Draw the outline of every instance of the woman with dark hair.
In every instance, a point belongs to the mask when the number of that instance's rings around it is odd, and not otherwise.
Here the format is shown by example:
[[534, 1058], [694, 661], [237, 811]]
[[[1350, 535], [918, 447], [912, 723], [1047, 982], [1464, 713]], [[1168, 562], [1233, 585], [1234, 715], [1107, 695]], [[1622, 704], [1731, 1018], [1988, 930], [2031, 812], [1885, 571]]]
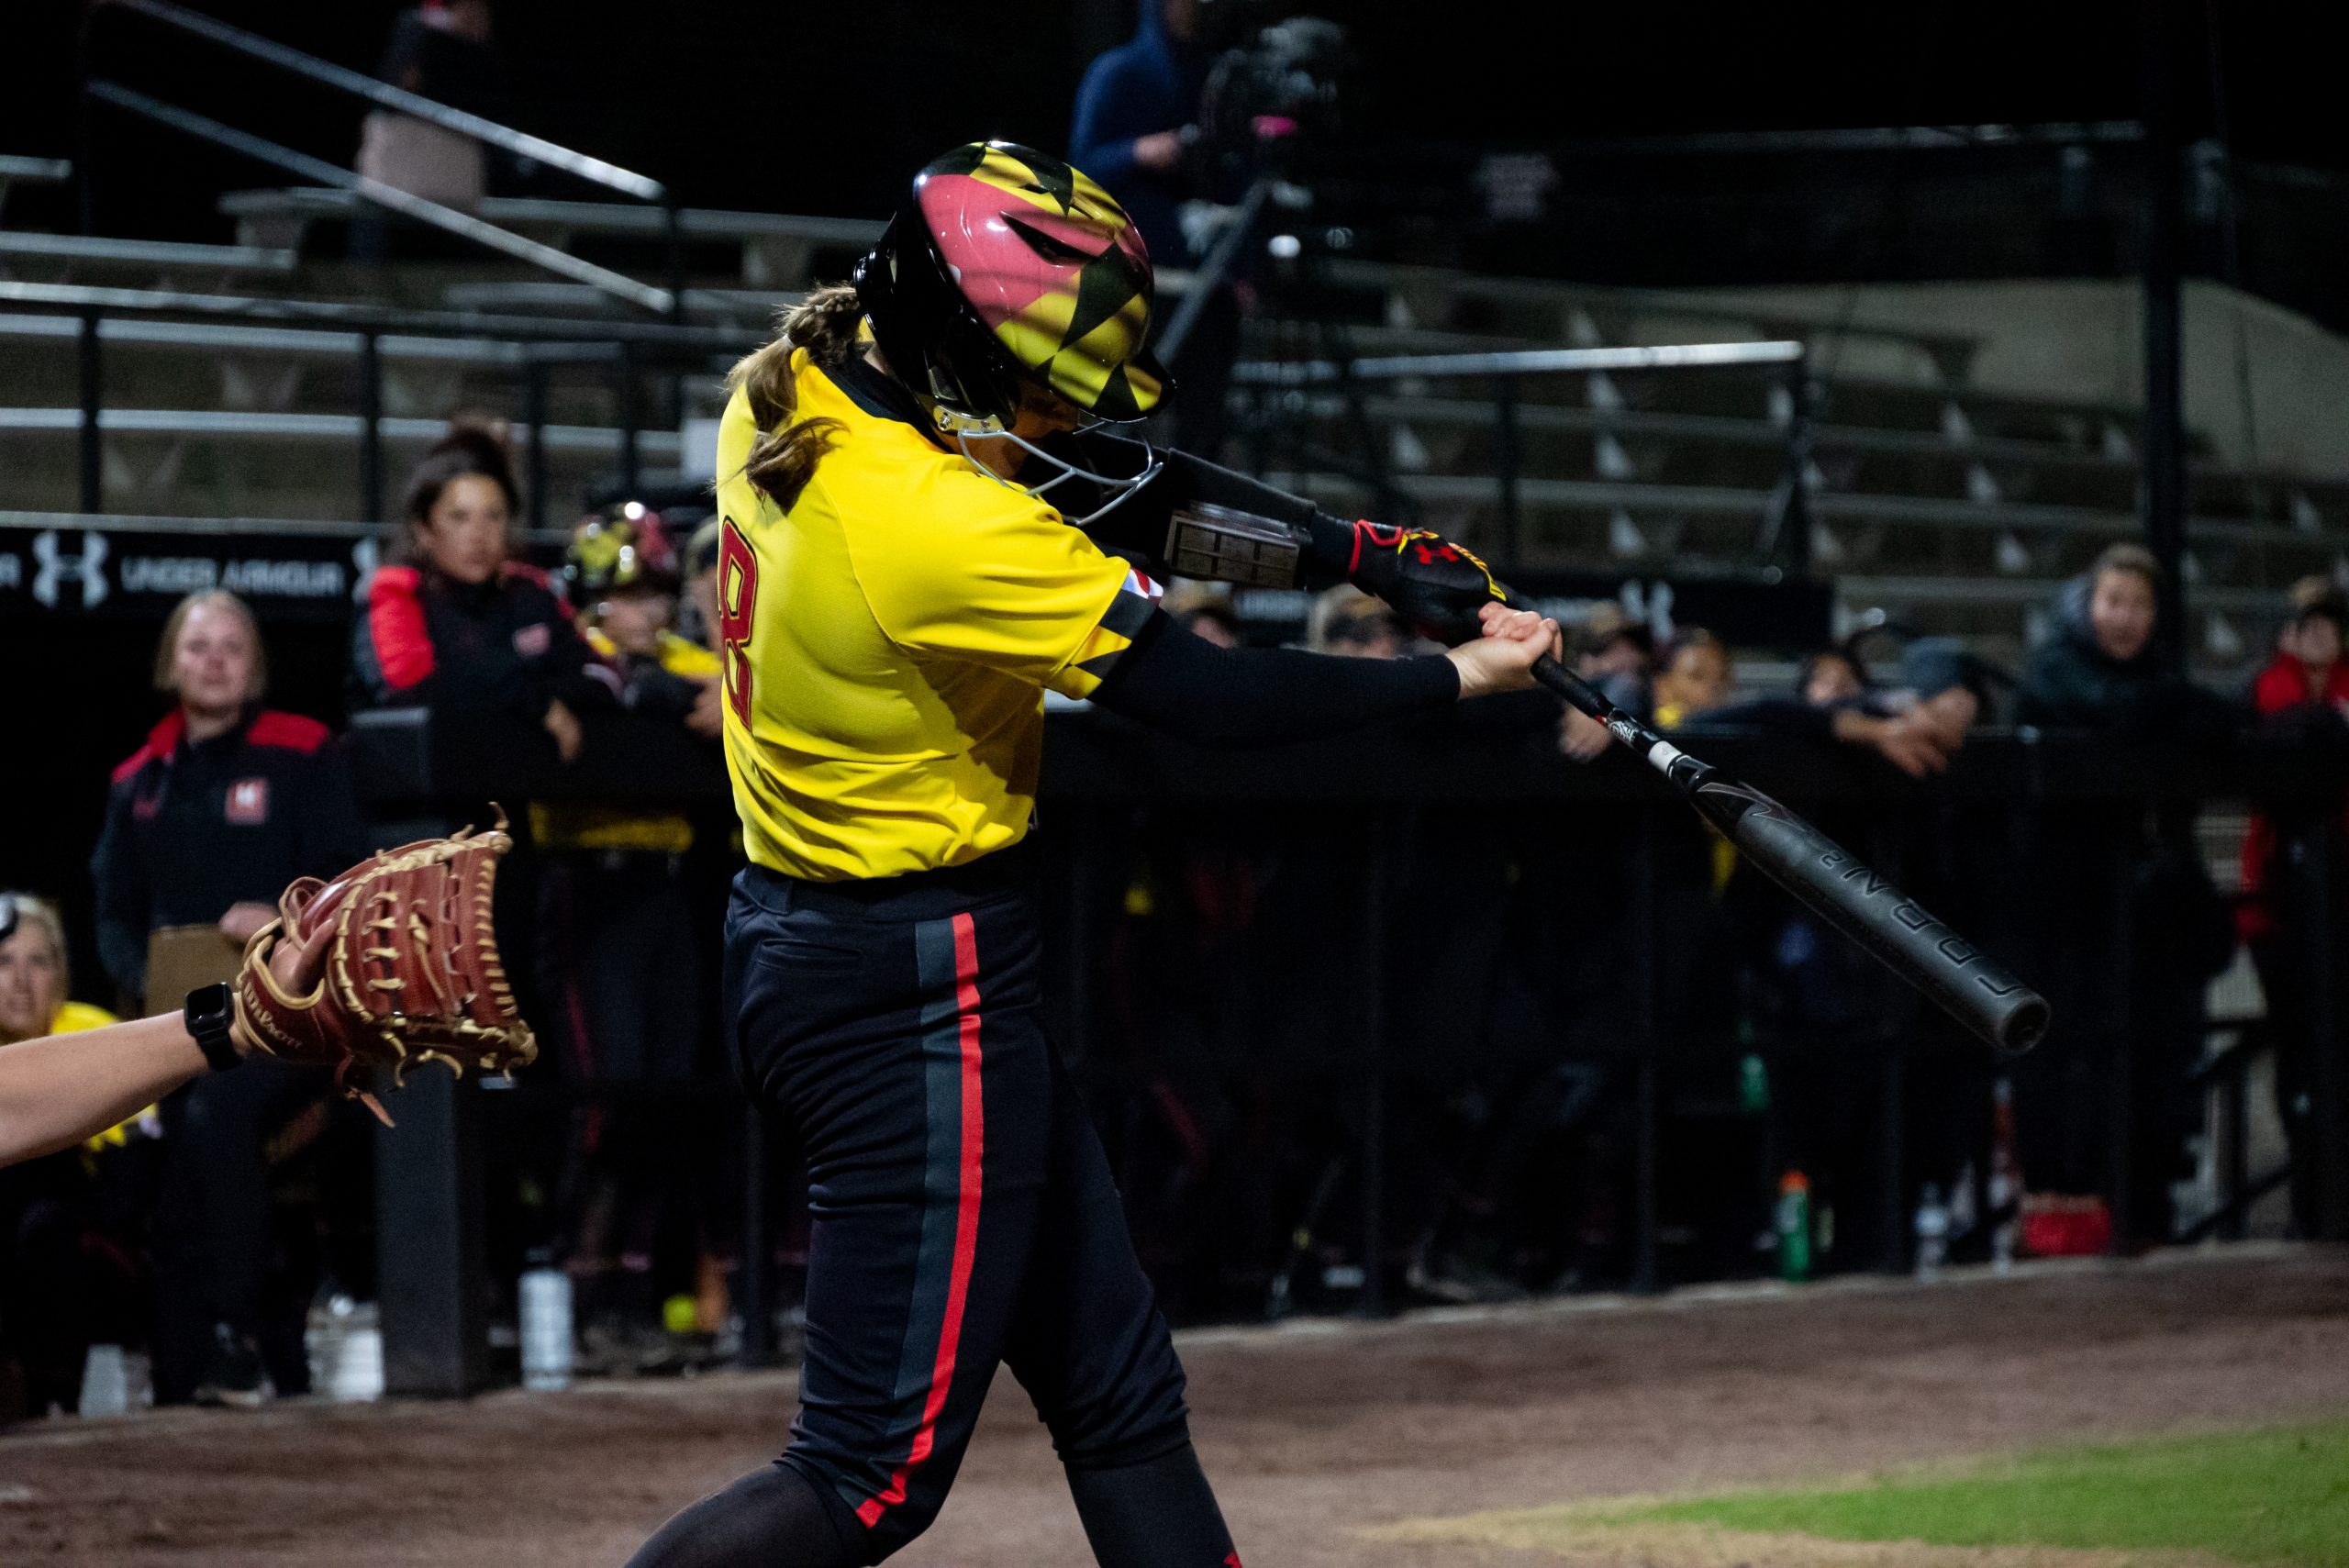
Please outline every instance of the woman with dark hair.
[[611, 706], [618, 683], [580, 635], [544, 572], [510, 559], [509, 526], [518, 502], [512, 478], [487, 443], [458, 434], [429, 452], [409, 479], [395, 562], [377, 569], [367, 586], [365, 612], [355, 624], [350, 699], [352, 708], [410, 706], [506, 715], [542, 727], [565, 762], [575, 757], [582, 738], [576, 710]]
[[[324, 724], [262, 706], [267, 666], [251, 611], [232, 594], [214, 590], [184, 598], [168, 619], [156, 656], [155, 685], [177, 700], [139, 749], [115, 770], [105, 828], [91, 862], [101, 961], [117, 986], [155, 1011], [180, 999], [148, 995], [150, 935], [170, 929], [217, 927], [217, 980], [232, 972], [240, 946], [275, 914], [274, 895], [297, 876], [331, 874], [362, 851], [347, 764]], [[269, 1251], [267, 1140], [327, 1090], [317, 1071], [268, 1062], [252, 1073], [201, 1082], [164, 1103], [165, 1152], [156, 1261], [159, 1292], [157, 1398], [253, 1405], [263, 1400], [262, 1284]], [[307, 1373], [295, 1338], [291, 1353], [273, 1357], [266, 1371], [279, 1393], [305, 1391]]]

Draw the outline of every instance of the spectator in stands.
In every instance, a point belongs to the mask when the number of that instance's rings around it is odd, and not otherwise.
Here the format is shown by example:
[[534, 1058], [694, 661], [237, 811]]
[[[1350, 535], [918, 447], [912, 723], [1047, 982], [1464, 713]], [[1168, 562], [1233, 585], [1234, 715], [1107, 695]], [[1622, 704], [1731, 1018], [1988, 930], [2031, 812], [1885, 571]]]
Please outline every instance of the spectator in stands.
[[1308, 646], [1313, 651], [1342, 656], [1388, 660], [1402, 657], [1412, 641], [1410, 631], [1386, 604], [1348, 584], [1323, 591], [1315, 600], [1308, 620]]
[[2173, 632], [2164, 625], [2157, 562], [2149, 550], [2134, 543], [2111, 545], [2100, 554], [2088, 573], [2065, 586], [2055, 606], [2054, 631], [2029, 655], [2019, 690], [2017, 722], [2046, 728], [2085, 728], [2138, 737], [2163, 735], [2191, 740], [2210, 740], [2232, 728], [2234, 716], [2227, 705], [2176, 673], [2164, 657], [2163, 643]]
[[[444, 106], [502, 123], [510, 120], [509, 94], [491, 43], [492, 19], [489, 0], [429, 0], [399, 17], [377, 72], [381, 80]], [[465, 211], [475, 209], [487, 188], [491, 155], [483, 143], [415, 117], [378, 108], [366, 117], [355, 167], [360, 173], [426, 199]], [[370, 260], [382, 254], [383, 231], [378, 222], [354, 232], [354, 250]]]
[[1885, 694], [1874, 688], [1855, 656], [1843, 647], [1815, 650], [1798, 665], [1795, 695], [1789, 699], [1766, 699], [1716, 710], [1708, 720], [1809, 734], [1874, 751], [1912, 778], [1943, 772], [1964, 730], [1961, 725], [1953, 739], [1943, 709], [1924, 709], [1909, 693]]
[[[151, 1014], [175, 999], [150, 993], [150, 952], [170, 955], [176, 987], [232, 973], [241, 944], [275, 915], [273, 896], [295, 877], [333, 874], [364, 853], [346, 763], [323, 724], [262, 706], [267, 664], [251, 611], [233, 595], [213, 590], [184, 598], [168, 618], [158, 650], [153, 681], [177, 702], [139, 749], [115, 771], [103, 834], [92, 860], [101, 958], [114, 982]], [[158, 1399], [254, 1404], [265, 1397], [264, 1371], [281, 1394], [307, 1388], [297, 1329], [290, 1353], [262, 1360], [262, 1283], [269, 1251], [268, 1139], [328, 1090], [323, 1073], [258, 1059], [238, 1073], [205, 1074], [164, 1102], [165, 1158], [156, 1262], [161, 1309], [155, 1373]], [[220, 940], [206, 951], [185, 928], [216, 928]]]
[[[2195, 840], [2191, 808], [2167, 807], [2117, 818], [2110, 811], [2074, 818], [2053, 807], [2033, 871], [2040, 884], [2027, 904], [2042, 925], [2056, 1025], [2047, 1042], [2015, 1069], [2015, 1099], [2024, 1172], [2033, 1186], [2080, 1194], [2101, 1188], [2123, 1207], [2119, 1228], [2130, 1242], [2165, 1241], [2170, 1233], [2170, 1184], [2188, 1173], [2183, 1143], [2199, 1125], [2200, 1107], [2188, 1073], [2202, 1048], [2206, 983], [2232, 959], [2233, 932]], [[2185, 678], [2164, 655], [2167, 638], [2155, 558], [2141, 545], [2113, 544], [2057, 600], [2053, 633], [2030, 654], [2019, 688], [2019, 723], [2084, 730], [2140, 742], [2211, 743], [2234, 731], [2238, 710]], [[2126, 1058], [2126, 1148], [2098, 1147], [2113, 1124], [2108, 1064]], [[2115, 933], [2110, 884], [2114, 865], [2130, 867], [2124, 932]], [[2115, 934], [2128, 941], [2128, 962], [2116, 974], [2109, 956]], [[2114, 1191], [2110, 1174], [2125, 1167], [2128, 1190]]]
[[[1069, 139], [1069, 157], [1116, 197], [1133, 220], [1158, 267], [1198, 266], [1214, 242], [1202, 228], [1195, 244], [1181, 217], [1183, 205], [1196, 197], [1234, 202], [1240, 194], [1205, 172], [1207, 164], [1196, 148], [1201, 96], [1209, 61], [1200, 39], [1201, 0], [1140, 0], [1136, 29], [1130, 39], [1094, 60], [1080, 83]], [[1210, 459], [1218, 454], [1226, 427], [1225, 393], [1239, 343], [1241, 311], [1236, 278], [1226, 277], [1208, 297], [1167, 367], [1186, 389], [1174, 409], [1175, 444]]]
[[97, 1028], [117, 1020], [104, 1008], [72, 1000], [68, 952], [62, 924], [53, 904], [25, 893], [0, 893], [0, 1046], [37, 1036]]
[[1654, 684], [1654, 721], [1660, 728], [1672, 728], [1726, 703], [1731, 690], [1732, 671], [1727, 649], [1713, 633], [1698, 627], [1683, 629], [1665, 649]]
[[1796, 687], [1801, 702], [1813, 708], [1830, 709], [1861, 702], [1868, 694], [1869, 685], [1865, 673], [1853, 655], [1841, 646], [1815, 651], [1804, 659], [1798, 668]]
[[1080, 84], [1070, 138], [1069, 157], [1115, 195], [1139, 227], [1153, 258], [1181, 258], [1187, 253], [1178, 218], [1179, 205], [1196, 193], [1184, 167], [1186, 136], [1193, 139], [1208, 61], [1198, 44], [1199, 0], [1141, 0], [1135, 32], [1128, 41], [1093, 60]]
[[1900, 690], [1893, 695], [1907, 710], [1920, 715], [1931, 726], [1946, 750], [1954, 752], [1989, 707], [1992, 685], [2000, 683], [2010, 684], [2013, 678], [1946, 638], [1922, 638], [1910, 644], [1902, 653]]
[[[1618, 708], [1644, 721], [1653, 716], [1652, 681], [1655, 660], [1653, 639], [1647, 627], [1612, 605], [1603, 605], [1582, 628], [1577, 640], [1577, 673], [1595, 685]], [[1577, 762], [1588, 762], [1603, 751], [1612, 740], [1610, 731], [1575, 708], [1562, 709], [1558, 740], [1561, 751]]]
[[[696, 1288], [692, 1128], [676, 1124], [675, 1106], [636, 1102], [608, 1092], [685, 1081], [696, 1074], [702, 1033], [696, 914], [686, 890], [684, 858], [695, 844], [693, 822], [677, 811], [570, 803], [530, 806], [533, 840], [549, 857], [540, 922], [557, 1067], [575, 1087], [598, 1094], [575, 1118], [559, 1202], [567, 1265], [578, 1282], [589, 1351], [601, 1360], [638, 1365], [664, 1355], [661, 1301]], [[716, 740], [719, 717], [718, 656], [669, 630], [680, 585], [677, 557], [655, 513], [633, 501], [579, 524], [565, 555], [564, 574], [585, 640], [621, 678], [623, 707]]]
[[[90, 1183], [80, 1151], [69, 1151], [0, 1171], [0, 1420], [74, 1407], [93, 1319], [92, 1271], [85, 1262], [83, 1242], [89, 1230]], [[0, 893], [0, 1045], [34, 1037], [97, 1028], [116, 1021], [114, 1014], [72, 999], [65, 932], [53, 905], [24, 893]], [[12, 1384], [23, 1391], [13, 1400], [6, 1391]]]
[[506, 717], [542, 729], [563, 762], [576, 758], [582, 737], [577, 710], [613, 706], [620, 682], [584, 640], [545, 573], [510, 558], [509, 525], [518, 502], [511, 473], [492, 450], [465, 432], [453, 431], [421, 462], [409, 481], [397, 562], [376, 571], [366, 588], [366, 609], [355, 625], [350, 698], [352, 707], [423, 706], [467, 715]]
[[1241, 626], [1228, 592], [1222, 584], [1181, 584], [1167, 592], [1162, 606], [1186, 628], [1219, 647], [1228, 649], [1242, 646]]
[[[2243, 897], [2236, 909], [2237, 929], [2252, 954], [2263, 988], [2275, 1052], [2277, 1106], [2292, 1151], [2291, 1198], [2295, 1223], [2303, 1235], [2314, 1234], [2318, 1215], [2314, 1104], [2311, 1093], [2317, 1051], [2316, 1007], [2292, 903], [2279, 889], [2289, 870], [2283, 859], [2284, 837], [2270, 813], [2254, 815], [2243, 848]], [[2349, 627], [2349, 603], [2320, 579], [2310, 590], [2296, 592], [2295, 612], [2280, 637], [2277, 655], [2254, 682], [2251, 704], [2268, 729], [2312, 751], [2328, 747], [2337, 757], [2349, 742], [2349, 662], [2343, 659], [2344, 628]], [[2336, 1054], [2349, 1002], [2349, 966], [2336, 962], [2331, 1016]], [[2335, 932], [2348, 930], [2343, 889], [2349, 886], [2349, 867], [2337, 863], [2326, 867], [2336, 906], [2329, 914]], [[2343, 828], [2349, 832], [2349, 802], [2343, 803]]]

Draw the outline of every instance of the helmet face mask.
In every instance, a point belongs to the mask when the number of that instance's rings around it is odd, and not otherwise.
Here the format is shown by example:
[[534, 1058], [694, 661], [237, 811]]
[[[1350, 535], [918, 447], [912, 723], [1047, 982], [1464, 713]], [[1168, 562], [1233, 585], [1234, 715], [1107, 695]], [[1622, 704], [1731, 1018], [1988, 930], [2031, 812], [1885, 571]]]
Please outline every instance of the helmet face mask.
[[1149, 416], [1170, 389], [1167, 376], [1145, 349], [1154, 299], [1147, 247], [1121, 207], [1097, 183], [1059, 160], [1007, 142], [968, 143], [930, 162], [914, 180], [912, 196], [852, 275], [878, 348], [894, 375], [918, 395], [941, 434], [970, 456], [971, 439], [1008, 439], [1061, 472], [1035, 493], [1075, 476], [1114, 490], [1112, 506], [1158, 471], [1155, 462], [1130, 481], [1096, 474], [1044, 452], [1012, 428], [1040, 396], [1074, 413], [1080, 424], [1132, 422]]

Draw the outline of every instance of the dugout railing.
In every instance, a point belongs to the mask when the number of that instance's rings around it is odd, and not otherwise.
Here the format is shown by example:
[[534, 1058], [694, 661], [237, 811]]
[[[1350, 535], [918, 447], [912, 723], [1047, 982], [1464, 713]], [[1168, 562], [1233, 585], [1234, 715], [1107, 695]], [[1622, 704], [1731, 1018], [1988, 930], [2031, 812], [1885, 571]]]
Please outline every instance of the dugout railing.
[[[1626, 1141], [1609, 1178], [1629, 1201], [1618, 1284], [1640, 1291], [1719, 1273], [1720, 1251], [1690, 1252], [1682, 1167], [1724, 1137], [1727, 1064], [1758, 1043], [1691, 1014], [1689, 995], [1731, 985], [1731, 972], [1687, 962], [1712, 854], [1683, 806], [1623, 757], [1580, 768], [1558, 758], [1538, 722], [1324, 742], [1234, 757], [1193, 751], [1097, 712], [1052, 718], [1041, 800], [1056, 1032], [1117, 1146], [1149, 1106], [1130, 1020], [1137, 858], [1211, 841], [1318, 860], [1323, 896], [1286, 931], [1290, 992], [1319, 992], [1342, 1049], [1264, 1034], [1250, 1049], [1301, 1056], [1277, 1075], [1346, 1129], [1312, 1227], [1362, 1267], [1344, 1307], [1389, 1311], [1408, 1272], [1395, 1205], [1417, 1201], [1424, 1169], [1397, 1170], [1397, 1129], [1410, 1129], [1450, 1064], [1428, 1062], [1407, 1035], [1441, 978], [1425, 960], [1446, 911], [1419, 901], [1430, 846], [1467, 842], [1525, 856], [1564, 850], [1580, 880], [1520, 895], [1581, 902], [1599, 940], [1589, 1017], [1556, 1019], [1524, 1049], [1595, 1062]], [[1690, 728], [1684, 742], [1804, 809], [2056, 999], [2058, 1018], [2043, 1062], [2076, 1061], [2089, 1084], [2091, 1189], [2110, 1207], [2118, 1249], [2145, 1229], [2131, 1203], [2143, 1189], [2146, 1041], [2176, 1021], [2154, 1016], [2131, 956], [2143, 949], [2142, 823], [2219, 801], [2254, 801], [2284, 837], [2284, 906], [2315, 996], [2338, 994], [2341, 762], [2254, 736], [2205, 755], [2032, 731], [1978, 733], [1943, 779], [1916, 785], [1872, 761], [1784, 737]], [[1877, 975], [1858, 1023], [1759, 1049], [1809, 1049], [1844, 1111], [1867, 1129], [1845, 1223], [1870, 1237], [1856, 1266], [1901, 1270], [1920, 1170], [1946, 1173], [1903, 1140], [1935, 1129], [1942, 1096], [1987, 1099], [1992, 1064], [1912, 995]], [[578, 764], [557, 769], [532, 739], [493, 747], [462, 725], [383, 714], [359, 726], [360, 774], [382, 811], [497, 797], [672, 802], [723, 810], [724, 784], [715, 758], [674, 733], [618, 717], [595, 726]], [[425, 1073], [395, 1104], [403, 1129], [384, 1136], [383, 1178], [406, 1210], [399, 1255], [408, 1305], [385, 1301], [387, 1348], [406, 1345], [452, 1376], [480, 1287], [465, 1128], [475, 1090]], [[2336, 1023], [2321, 1006], [2308, 1019], [2316, 1234], [2349, 1236], [2349, 1135]], [[744, 1158], [743, 1221], [756, 1238], [776, 1223], [774, 1164], [789, 1138], [763, 1115], [727, 1112]], [[771, 1244], [746, 1244], [737, 1286], [747, 1361], [770, 1355], [777, 1293]], [[1750, 1185], [1775, 1160], [1767, 1145], [1708, 1165]], [[2240, 1057], [2176, 1063], [2180, 1076], [2233, 1073]], [[2234, 1204], [2187, 1236], [2236, 1233]], [[1230, 1054], [1190, 1065], [1208, 1074], [1231, 1067]], [[462, 1391], [426, 1377], [410, 1391]]]

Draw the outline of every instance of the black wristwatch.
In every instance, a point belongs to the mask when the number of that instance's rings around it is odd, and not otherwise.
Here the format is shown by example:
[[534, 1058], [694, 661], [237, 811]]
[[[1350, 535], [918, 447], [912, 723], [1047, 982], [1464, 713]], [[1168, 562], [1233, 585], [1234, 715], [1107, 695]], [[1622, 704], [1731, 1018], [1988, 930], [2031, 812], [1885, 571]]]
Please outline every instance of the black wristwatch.
[[228, 1072], [242, 1065], [243, 1059], [234, 1044], [230, 1030], [234, 1012], [230, 986], [226, 983], [216, 983], [187, 992], [184, 1007], [184, 1026], [199, 1046], [213, 1071]]

